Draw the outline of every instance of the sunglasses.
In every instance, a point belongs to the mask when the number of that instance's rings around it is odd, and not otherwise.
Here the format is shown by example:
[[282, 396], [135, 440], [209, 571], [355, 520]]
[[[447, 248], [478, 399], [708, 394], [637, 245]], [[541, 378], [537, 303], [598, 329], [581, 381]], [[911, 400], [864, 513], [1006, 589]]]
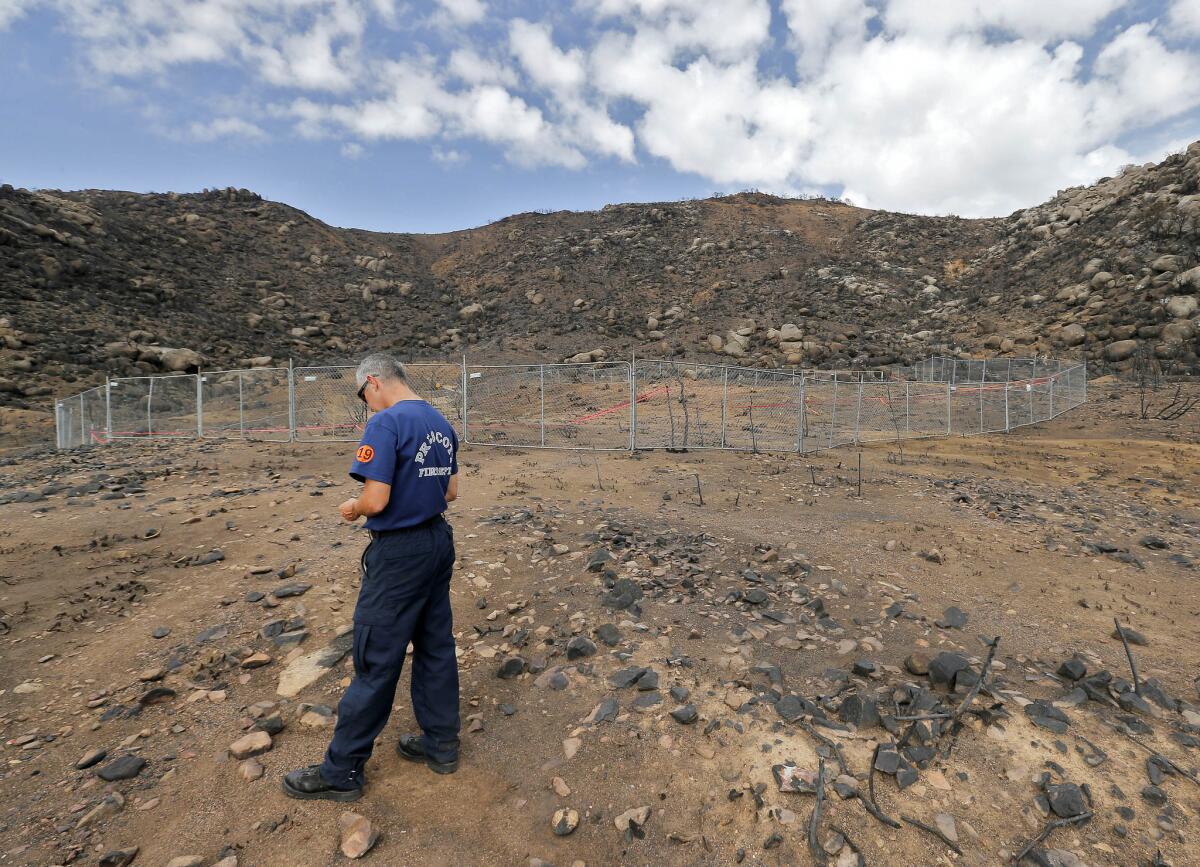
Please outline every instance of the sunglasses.
[[366, 388], [370, 383], [369, 377], [357, 391], [357, 396], [360, 401], [366, 403], [365, 392]]

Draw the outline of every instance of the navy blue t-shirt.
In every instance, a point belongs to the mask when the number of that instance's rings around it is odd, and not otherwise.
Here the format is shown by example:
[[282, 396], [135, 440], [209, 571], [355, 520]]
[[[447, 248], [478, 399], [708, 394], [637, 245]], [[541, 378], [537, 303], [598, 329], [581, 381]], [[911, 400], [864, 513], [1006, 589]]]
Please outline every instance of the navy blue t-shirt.
[[364, 522], [367, 529], [381, 531], [415, 526], [445, 511], [448, 505], [445, 496], [451, 476], [457, 473], [457, 437], [452, 427], [443, 415], [424, 400], [406, 400], [374, 414], [367, 424], [349, 474], [359, 482], [370, 479], [392, 485], [386, 509]]

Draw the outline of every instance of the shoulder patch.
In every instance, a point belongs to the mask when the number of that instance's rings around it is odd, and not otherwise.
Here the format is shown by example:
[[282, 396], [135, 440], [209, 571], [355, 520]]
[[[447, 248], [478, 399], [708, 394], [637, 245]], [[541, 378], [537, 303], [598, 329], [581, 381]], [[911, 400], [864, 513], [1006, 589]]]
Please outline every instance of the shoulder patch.
[[369, 445], [361, 445], [356, 452], [356, 459], [361, 463], [369, 463], [373, 458], [375, 453], [373, 447]]

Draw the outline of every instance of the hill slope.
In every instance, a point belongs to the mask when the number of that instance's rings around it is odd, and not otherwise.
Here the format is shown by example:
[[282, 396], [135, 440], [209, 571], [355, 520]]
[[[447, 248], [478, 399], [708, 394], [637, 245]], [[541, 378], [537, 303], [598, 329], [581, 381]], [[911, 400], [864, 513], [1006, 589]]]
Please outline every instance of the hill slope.
[[1140, 345], [1176, 369], [1196, 370], [1200, 247], [1200, 142], [1159, 164], [1137, 167], [1003, 219], [969, 220], [871, 211], [822, 200], [791, 200], [751, 193], [699, 201], [608, 206], [597, 212], [517, 215], [480, 228], [438, 235], [388, 234], [333, 228], [294, 208], [234, 189], [187, 194], [0, 190], [0, 403], [39, 410], [55, 395], [113, 375], [284, 362], [351, 361], [369, 348], [389, 348], [410, 359], [468, 355], [481, 360], [641, 354], [731, 360], [750, 365], [873, 365], [912, 360], [932, 353], [1068, 354], [1127, 368]]

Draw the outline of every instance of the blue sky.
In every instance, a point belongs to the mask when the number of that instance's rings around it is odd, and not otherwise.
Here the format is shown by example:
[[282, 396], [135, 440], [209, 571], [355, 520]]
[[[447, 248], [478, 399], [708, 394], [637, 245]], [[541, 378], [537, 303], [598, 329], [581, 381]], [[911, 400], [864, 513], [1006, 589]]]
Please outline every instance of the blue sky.
[[707, 0], [579, 0], [552, 5], [514, 0], [46, 0], [0, 0], [0, 181], [31, 187], [190, 191], [227, 185], [250, 188], [337, 225], [396, 231], [445, 231], [536, 209], [592, 209], [611, 202], [671, 200], [753, 188], [785, 194], [843, 195], [860, 205], [924, 213], [1002, 215], [1132, 163], [1158, 158], [1200, 137], [1200, 0], [1055, 0]]

